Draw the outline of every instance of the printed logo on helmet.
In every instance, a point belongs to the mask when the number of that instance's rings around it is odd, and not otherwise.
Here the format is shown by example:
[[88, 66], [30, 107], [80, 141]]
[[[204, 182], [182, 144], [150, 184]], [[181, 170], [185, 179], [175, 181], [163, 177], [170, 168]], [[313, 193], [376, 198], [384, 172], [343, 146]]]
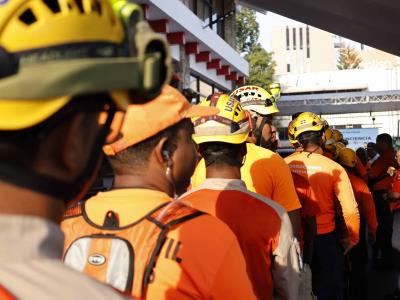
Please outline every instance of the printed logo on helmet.
[[106, 261], [106, 259], [103, 255], [99, 254], [95, 253], [97, 254], [93, 254], [88, 257], [88, 263], [95, 266], [99, 266], [103, 265]]
[[235, 95], [236, 95], [241, 92], [253, 90], [258, 90], [258, 87], [256, 86], [245, 86], [247, 87], [242, 87], [237, 89], [232, 93]]

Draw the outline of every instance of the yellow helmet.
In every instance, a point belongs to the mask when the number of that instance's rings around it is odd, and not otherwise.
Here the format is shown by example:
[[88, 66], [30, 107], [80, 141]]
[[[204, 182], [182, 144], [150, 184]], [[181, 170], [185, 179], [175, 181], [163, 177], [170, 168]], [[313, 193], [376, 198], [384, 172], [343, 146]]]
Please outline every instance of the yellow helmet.
[[293, 131], [293, 137], [298, 140], [299, 135], [305, 132], [314, 131], [320, 131], [324, 129], [325, 125], [325, 121], [319, 117], [319, 116], [314, 113], [310, 112], [302, 112], [297, 118], [292, 121]]
[[279, 99], [281, 95], [281, 88], [280, 83], [273, 83], [269, 85], [269, 90], [271, 95], [274, 97], [275, 101], [279, 100]]
[[356, 163], [356, 152], [353, 150], [349, 148], [343, 148], [339, 150], [338, 159], [338, 161], [341, 165], [352, 168], [355, 167]]
[[261, 115], [268, 115], [279, 112], [276, 102], [275, 98], [263, 88], [256, 86], [252, 86], [243, 86], [235, 90], [231, 93], [231, 97], [235, 97], [238, 101], [239, 100], [243, 108], [249, 110], [253, 111]]
[[335, 141], [333, 137], [333, 130], [330, 128], [326, 128], [324, 133], [325, 135], [325, 137], [324, 148], [330, 152], [333, 153], [335, 152], [335, 148], [333, 144], [334, 144]]
[[[77, 1], [55, 0], [2, 0], [0, 7], [0, 130], [18, 130], [31, 127], [44, 121], [63, 107], [76, 95], [107, 93], [119, 107], [125, 108], [133, 98], [146, 95], [150, 99], [159, 93], [163, 85], [167, 81], [170, 67], [169, 56], [165, 39], [151, 31], [148, 23], [142, 20], [142, 14], [140, 6], [131, 3], [124, 5], [124, 11], [129, 10], [132, 17], [130, 29], [124, 27], [107, 0], [83, 0]], [[117, 2], [116, 8], [122, 8], [121, 1], [113, 1]], [[138, 43], [127, 44], [133, 39]], [[133, 27], [136, 35], [131, 32]]]
[[238, 101], [226, 94], [216, 93], [211, 95], [202, 101], [200, 105], [204, 106], [217, 107], [220, 112], [216, 115], [212, 116], [195, 118], [193, 119], [195, 132], [193, 138], [197, 144], [208, 142], [222, 142], [234, 144], [240, 144], [246, 141], [251, 130], [250, 126], [249, 117]]
[[333, 131], [332, 129], [332, 138], [333, 138], [335, 142], [341, 142], [343, 140], [343, 136], [341, 132], [338, 130], [334, 129]]
[[341, 150], [346, 148], [346, 145], [341, 142], [335, 142], [332, 144], [333, 150], [333, 159], [336, 160], [338, 159], [339, 155], [339, 154]]
[[293, 145], [298, 144], [298, 141], [294, 138], [294, 134], [293, 119], [288, 125], [288, 138], [291, 144]]

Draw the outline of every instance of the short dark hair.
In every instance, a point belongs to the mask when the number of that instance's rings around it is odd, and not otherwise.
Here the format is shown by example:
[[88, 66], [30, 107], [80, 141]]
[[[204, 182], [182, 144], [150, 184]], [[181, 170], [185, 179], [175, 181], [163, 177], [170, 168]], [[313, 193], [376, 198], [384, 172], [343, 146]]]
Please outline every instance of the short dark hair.
[[128, 166], [137, 169], [147, 168], [149, 160], [150, 155], [152, 151], [163, 137], [167, 137], [173, 141], [176, 140], [177, 136], [179, 130], [184, 128], [191, 124], [191, 120], [186, 118], [175, 124], [161, 131], [155, 135], [139, 143], [129, 147], [120, 152], [113, 156], [109, 156], [109, 160], [112, 166], [116, 173], [120, 173], [120, 170], [124, 169]]
[[383, 134], [379, 134], [376, 139], [377, 143], [379, 141], [384, 142], [388, 144], [392, 145], [392, 138], [389, 134], [385, 133], [381, 133]]
[[299, 135], [297, 140], [298, 140], [301, 145], [305, 148], [310, 144], [321, 146], [323, 141], [322, 140], [322, 135], [323, 131], [321, 130], [319, 131], [310, 131], [304, 132]]
[[200, 144], [199, 149], [200, 154], [201, 154], [205, 161], [206, 166], [213, 164], [217, 165], [221, 165], [228, 164], [226, 165], [241, 167], [242, 165], [242, 161], [238, 159], [242, 148], [244, 144], [233, 144], [221, 142], [208, 142]]

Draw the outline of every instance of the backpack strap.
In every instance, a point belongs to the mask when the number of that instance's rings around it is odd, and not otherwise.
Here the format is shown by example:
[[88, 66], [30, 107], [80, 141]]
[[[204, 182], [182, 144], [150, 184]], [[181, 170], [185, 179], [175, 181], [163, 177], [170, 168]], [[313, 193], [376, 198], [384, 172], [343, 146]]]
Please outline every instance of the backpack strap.
[[179, 201], [173, 201], [165, 205], [164, 205], [147, 217], [148, 220], [154, 223], [160, 227], [161, 231], [157, 239], [156, 245], [152, 254], [150, 257], [149, 262], [145, 269], [142, 284], [142, 295], [145, 297], [147, 291], [147, 287], [150, 282], [151, 275], [153, 271], [157, 258], [158, 257], [166, 239], [166, 236], [170, 229], [175, 226], [205, 214], [205, 213], [189, 206]]

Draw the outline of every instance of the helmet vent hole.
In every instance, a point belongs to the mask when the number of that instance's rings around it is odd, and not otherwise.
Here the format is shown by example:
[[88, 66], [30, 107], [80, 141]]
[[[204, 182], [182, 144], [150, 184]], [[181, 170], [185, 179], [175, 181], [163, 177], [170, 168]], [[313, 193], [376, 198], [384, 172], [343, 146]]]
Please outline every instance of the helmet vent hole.
[[61, 12], [61, 9], [58, 1], [56, 0], [42, 0], [42, 1], [53, 13], [57, 13]]
[[37, 20], [36, 16], [34, 14], [31, 9], [28, 9], [24, 11], [25, 12], [21, 14], [19, 18], [20, 20], [21, 21], [27, 25], [30, 25], [36, 22]]
[[92, 6], [92, 11], [97, 12], [100, 16], [102, 13], [102, 11], [100, 2], [97, 0], [95, 0]]
[[84, 11], [83, 2], [82, 0], [75, 0], [76, 5], [77, 4], [79, 10], [83, 15]]

